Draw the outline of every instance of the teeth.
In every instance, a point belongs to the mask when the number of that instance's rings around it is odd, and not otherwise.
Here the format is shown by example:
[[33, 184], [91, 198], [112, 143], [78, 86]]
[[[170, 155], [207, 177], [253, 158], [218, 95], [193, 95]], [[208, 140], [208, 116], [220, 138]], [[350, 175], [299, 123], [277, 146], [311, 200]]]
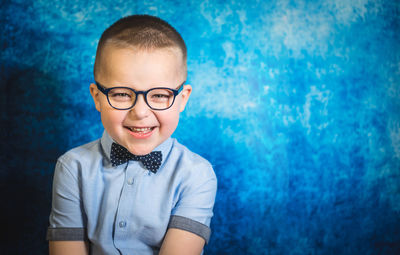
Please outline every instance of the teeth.
[[138, 128], [130, 127], [129, 129], [134, 132], [144, 132], [149, 131], [153, 128], [146, 127], [148, 128]]

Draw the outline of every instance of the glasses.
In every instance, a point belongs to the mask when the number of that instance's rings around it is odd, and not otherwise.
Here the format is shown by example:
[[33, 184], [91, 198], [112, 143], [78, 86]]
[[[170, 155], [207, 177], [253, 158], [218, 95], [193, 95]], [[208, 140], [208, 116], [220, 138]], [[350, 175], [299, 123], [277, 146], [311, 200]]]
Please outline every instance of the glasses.
[[142, 94], [146, 103], [151, 109], [156, 110], [166, 110], [170, 108], [173, 104], [177, 95], [182, 91], [185, 81], [176, 89], [161, 87], [153, 88], [146, 91], [137, 91], [131, 88], [127, 87], [116, 87], [106, 88], [102, 85], [96, 81], [97, 88], [106, 96], [109, 103], [111, 107], [115, 109], [122, 110], [127, 110], [133, 108], [137, 101], [138, 96]]

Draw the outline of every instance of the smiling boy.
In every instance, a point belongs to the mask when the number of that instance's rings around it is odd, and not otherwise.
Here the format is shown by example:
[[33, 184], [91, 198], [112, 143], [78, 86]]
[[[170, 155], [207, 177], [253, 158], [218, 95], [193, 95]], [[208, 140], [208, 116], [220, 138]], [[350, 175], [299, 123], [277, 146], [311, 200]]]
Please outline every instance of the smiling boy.
[[185, 85], [187, 72], [186, 61], [186, 46], [178, 32], [168, 24], [158, 18], [146, 15], [134, 15], [119, 20], [106, 30], [100, 39], [97, 51], [94, 70], [95, 83], [90, 85], [90, 91], [105, 130], [102, 138], [71, 150], [58, 159], [54, 175], [52, 208], [47, 238], [50, 242], [50, 254], [200, 254], [210, 235], [210, 224], [216, 191], [217, 181], [211, 165], [204, 159], [189, 150], [170, 137], [178, 125], [180, 112], [184, 110], [192, 90], [191, 85]]

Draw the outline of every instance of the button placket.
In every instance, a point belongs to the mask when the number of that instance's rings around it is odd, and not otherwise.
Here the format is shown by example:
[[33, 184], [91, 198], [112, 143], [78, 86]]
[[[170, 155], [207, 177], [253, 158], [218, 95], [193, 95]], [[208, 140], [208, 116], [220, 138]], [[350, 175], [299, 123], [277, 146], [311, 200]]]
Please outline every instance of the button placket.
[[126, 173], [125, 176], [126, 184], [130, 186], [132, 186], [134, 183], [134, 174], [133, 169], [131, 164], [136, 165], [138, 165], [138, 162], [129, 162], [129, 165], [127, 166], [131, 165], [131, 167], [127, 167]]
[[118, 205], [117, 214], [115, 220], [115, 244], [117, 248], [122, 241], [130, 237], [128, 233], [132, 223], [129, 217], [131, 209], [130, 204], [131, 197], [132, 191], [135, 187], [134, 182], [135, 184], [135, 176], [136, 170], [138, 166], [138, 162], [133, 161], [129, 161], [126, 167], [125, 172], [124, 180], [119, 202]]

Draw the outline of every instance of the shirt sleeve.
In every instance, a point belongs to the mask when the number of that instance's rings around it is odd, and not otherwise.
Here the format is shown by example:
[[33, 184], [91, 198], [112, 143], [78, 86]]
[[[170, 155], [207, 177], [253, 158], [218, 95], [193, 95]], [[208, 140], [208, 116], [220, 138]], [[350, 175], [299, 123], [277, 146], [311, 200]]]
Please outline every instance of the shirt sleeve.
[[217, 179], [211, 165], [207, 162], [203, 162], [191, 168], [190, 175], [184, 178], [182, 185], [182, 189], [177, 202], [172, 211], [168, 228], [176, 228], [191, 232], [200, 236], [208, 243], [211, 234], [210, 225], [211, 219], [213, 215], [213, 209], [217, 188]]
[[47, 233], [47, 240], [56, 241], [74, 241], [85, 240], [87, 239], [85, 231], [85, 217], [83, 211], [82, 201], [80, 196], [81, 192], [78, 171], [71, 171], [60, 158], [57, 162], [55, 169], [53, 182], [52, 201], [52, 207], [49, 220], [49, 227]]

